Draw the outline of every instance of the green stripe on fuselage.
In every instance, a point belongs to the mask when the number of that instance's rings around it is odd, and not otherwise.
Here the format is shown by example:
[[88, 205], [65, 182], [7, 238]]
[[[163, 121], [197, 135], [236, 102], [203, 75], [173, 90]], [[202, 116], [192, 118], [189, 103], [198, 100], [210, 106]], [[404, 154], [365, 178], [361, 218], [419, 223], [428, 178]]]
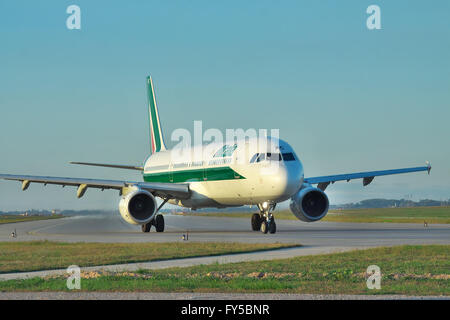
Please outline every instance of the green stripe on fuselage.
[[145, 182], [166, 182], [173, 183], [186, 182], [209, 181], [229, 180], [240, 179], [245, 179], [245, 178], [229, 167], [220, 167], [216, 168], [212, 167], [214, 168], [210, 168], [187, 170], [182, 170], [169, 172], [169, 171], [154, 173], [145, 173], [143, 176]]

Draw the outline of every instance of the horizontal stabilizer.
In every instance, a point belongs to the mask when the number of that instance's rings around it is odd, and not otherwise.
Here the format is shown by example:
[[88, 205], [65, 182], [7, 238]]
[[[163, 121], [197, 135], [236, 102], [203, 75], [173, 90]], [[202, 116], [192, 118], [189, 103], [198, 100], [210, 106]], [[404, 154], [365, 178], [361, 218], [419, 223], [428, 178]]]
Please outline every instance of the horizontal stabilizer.
[[92, 163], [82, 162], [70, 162], [70, 164], [86, 165], [91, 166], [107, 167], [112, 168], [125, 169], [143, 171], [144, 169], [144, 168], [140, 166], [123, 165], [109, 164]]

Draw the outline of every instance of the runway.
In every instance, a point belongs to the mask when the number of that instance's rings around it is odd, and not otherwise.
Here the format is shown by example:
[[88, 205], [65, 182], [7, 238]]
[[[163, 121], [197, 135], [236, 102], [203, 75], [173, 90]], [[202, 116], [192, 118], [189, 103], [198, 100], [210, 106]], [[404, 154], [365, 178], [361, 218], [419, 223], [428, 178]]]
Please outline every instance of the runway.
[[[381, 246], [389, 246], [405, 244], [450, 244], [450, 225], [430, 225], [426, 227], [419, 224], [363, 223], [342, 223], [322, 222], [308, 223], [292, 220], [277, 220], [277, 234], [264, 234], [250, 230], [250, 219], [236, 218], [198, 217], [192, 216], [165, 215], [166, 231], [162, 233], [142, 233], [139, 226], [132, 226], [123, 221], [118, 214], [113, 213], [104, 215], [86, 216], [78, 216], [59, 219], [25, 222], [0, 225], [0, 241], [19, 241], [42, 240], [73, 242], [165, 242], [183, 241], [181, 235], [189, 233], [189, 241], [242, 242], [252, 243], [263, 242], [274, 242], [297, 243], [303, 246], [295, 248], [208, 257], [200, 257], [93, 267], [81, 268], [85, 271], [101, 270], [116, 271], [134, 271], [140, 269], [158, 269], [172, 267], [183, 267], [202, 264], [278, 259], [317, 254], [337, 252]], [[66, 273], [65, 269], [18, 273], [0, 274], [0, 280], [20, 279]], [[10, 234], [15, 230], [18, 238], [12, 238]]]
[[[166, 229], [165, 233], [156, 233], [153, 227], [150, 233], [142, 233], [139, 226], [129, 225], [121, 219], [118, 213], [111, 212], [111, 214], [88, 216], [77, 216], [60, 219], [26, 222], [0, 225], [0, 241], [16, 241], [45, 240], [75, 242], [161, 242], [181, 241], [182, 235], [189, 232], [189, 241], [242, 242], [254, 243], [263, 242], [278, 242], [299, 243], [306, 247], [323, 248], [333, 247], [360, 248], [378, 246], [408, 244], [450, 244], [450, 225], [430, 225], [426, 227], [420, 224], [362, 223], [349, 223], [319, 222], [309, 223], [293, 220], [277, 220], [277, 234], [264, 234], [250, 230], [250, 219], [184, 216], [174, 215], [165, 215]], [[17, 233], [17, 238], [12, 238], [11, 233], [15, 229]]]

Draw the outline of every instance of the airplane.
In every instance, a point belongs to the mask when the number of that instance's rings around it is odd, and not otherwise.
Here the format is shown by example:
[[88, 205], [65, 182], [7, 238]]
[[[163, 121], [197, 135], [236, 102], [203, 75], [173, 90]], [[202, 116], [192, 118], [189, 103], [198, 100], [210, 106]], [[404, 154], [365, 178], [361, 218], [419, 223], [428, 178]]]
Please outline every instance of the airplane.
[[[150, 232], [152, 225], [158, 233], [165, 230], [164, 216], [159, 211], [167, 203], [193, 209], [213, 207], [222, 208], [249, 205], [256, 205], [259, 211], [251, 216], [251, 230], [265, 233], [276, 234], [276, 224], [273, 212], [278, 202], [290, 200], [290, 211], [300, 220], [306, 222], [315, 222], [325, 217], [329, 208], [329, 201], [325, 191], [328, 186], [338, 181], [349, 181], [355, 179], [362, 179], [363, 186], [369, 185], [375, 177], [380, 176], [423, 171], [430, 173], [431, 167], [429, 161], [425, 166], [388, 170], [362, 172], [314, 177], [305, 177], [302, 163], [293, 149], [286, 141], [271, 136], [255, 137], [246, 137], [224, 143], [214, 142], [207, 145], [183, 147], [179, 157], [174, 155], [173, 149], [167, 149], [165, 143], [158, 111], [152, 78], [148, 76], [146, 80], [150, 129], [151, 155], [145, 159], [142, 166], [83, 162], [70, 162], [74, 164], [142, 171], [143, 181], [112, 180], [1, 174], [0, 179], [20, 181], [24, 191], [33, 183], [48, 184], [77, 187], [77, 197], [81, 198], [89, 188], [118, 190], [120, 195], [119, 210], [120, 214], [125, 221], [134, 225], [141, 225], [142, 232]], [[160, 198], [162, 202], [159, 206], [156, 198]]]

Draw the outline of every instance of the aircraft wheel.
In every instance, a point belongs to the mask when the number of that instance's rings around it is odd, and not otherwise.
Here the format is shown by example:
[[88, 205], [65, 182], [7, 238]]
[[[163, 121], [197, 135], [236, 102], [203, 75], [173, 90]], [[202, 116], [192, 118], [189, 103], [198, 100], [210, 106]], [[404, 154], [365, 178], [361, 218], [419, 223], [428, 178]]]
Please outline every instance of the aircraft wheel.
[[263, 221], [261, 224], [260, 231], [265, 234], [267, 234], [268, 230], [268, 225], [267, 221]]
[[164, 217], [160, 214], [155, 217], [155, 222], [154, 220], [156, 231], [159, 232], [163, 232], [165, 227]]
[[261, 218], [259, 214], [257, 213], [256, 213], [252, 215], [251, 222], [252, 229], [253, 231], [257, 231], [260, 230], [261, 226]]
[[150, 232], [151, 227], [152, 223], [151, 222], [146, 224], [141, 225], [141, 228], [142, 232], [146, 233]]
[[269, 224], [269, 233], [274, 234], [276, 233], [276, 225], [275, 220], [272, 220]]

